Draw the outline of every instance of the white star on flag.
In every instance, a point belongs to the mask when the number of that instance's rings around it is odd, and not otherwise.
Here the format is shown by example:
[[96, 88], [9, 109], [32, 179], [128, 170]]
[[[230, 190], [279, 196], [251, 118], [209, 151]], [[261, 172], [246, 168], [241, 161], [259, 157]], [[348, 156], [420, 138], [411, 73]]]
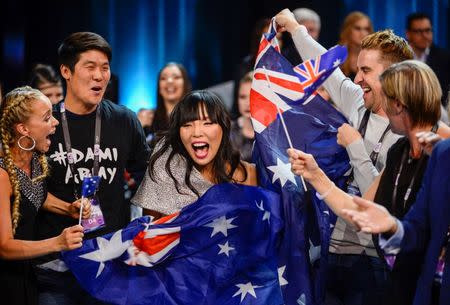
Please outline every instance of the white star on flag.
[[285, 273], [286, 265], [283, 266], [278, 268], [278, 275], [279, 283], [280, 287], [288, 284], [288, 282], [283, 276], [284, 271]]
[[99, 268], [96, 275], [96, 278], [101, 274], [104, 268], [104, 262], [111, 260], [120, 256], [124, 253], [131, 244], [131, 240], [129, 240], [122, 242], [121, 234], [122, 230], [119, 230], [108, 240], [102, 237], [98, 237], [96, 238], [98, 245], [98, 250], [80, 255], [79, 257], [98, 262], [100, 263]]
[[218, 245], [220, 248], [220, 250], [218, 254], [222, 254], [222, 253], [226, 255], [228, 257], [229, 257], [229, 253], [231, 250], [235, 250], [235, 248], [234, 248], [230, 246], [229, 247], [228, 240], [226, 243], [222, 245], [223, 244], [218, 244]]
[[210, 223], [205, 225], [205, 226], [213, 228], [213, 230], [210, 237], [212, 237], [216, 234], [218, 233], [222, 233], [226, 238], [228, 233], [227, 231], [230, 229], [237, 227], [238, 226], [233, 225], [232, 222], [236, 217], [228, 219], [227, 220], [226, 216], [222, 216], [219, 218], [215, 219]]
[[271, 166], [266, 167], [275, 174], [273, 175], [272, 179], [272, 183], [273, 183], [278, 179], [280, 179], [280, 183], [283, 188], [285, 184], [288, 180], [289, 180], [297, 186], [297, 184], [295, 180], [295, 176], [291, 170], [291, 165], [289, 162], [285, 164], [278, 157], [277, 160], [277, 165]]
[[233, 296], [234, 297], [240, 295], [241, 295], [241, 299], [240, 302], [241, 304], [243, 300], [247, 294], [248, 294], [252, 295], [255, 299], [257, 298], [256, 295], [254, 288], [259, 288], [262, 286], [256, 286], [258, 285], [253, 286], [251, 282], [249, 282], [245, 284], [239, 284], [235, 285], [240, 288], [239, 289]]
[[257, 202], [255, 202], [257, 207], [258, 207], [258, 209], [264, 212], [264, 214], [262, 220], [263, 221], [267, 220], [269, 224], [270, 222], [270, 212], [264, 209], [263, 204], [263, 202], [262, 199], [260, 203], [259, 206]]
[[337, 67], [341, 64], [341, 60], [339, 58], [337, 59], [333, 62], [333, 68]]
[[306, 305], [306, 297], [304, 293], [297, 299], [297, 304], [300, 305]]

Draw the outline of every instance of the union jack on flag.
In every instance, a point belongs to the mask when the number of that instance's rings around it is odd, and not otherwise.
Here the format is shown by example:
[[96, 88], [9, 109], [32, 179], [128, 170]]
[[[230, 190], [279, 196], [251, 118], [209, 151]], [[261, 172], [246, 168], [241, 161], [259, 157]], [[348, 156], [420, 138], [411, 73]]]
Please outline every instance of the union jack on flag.
[[66, 264], [82, 286], [94, 297], [108, 303], [127, 305], [151, 304], [180, 305], [214, 304], [233, 305], [280, 305], [285, 304], [280, 288], [285, 282], [283, 270], [277, 267], [276, 246], [283, 227], [283, 218], [278, 194], [256, 187], [224, 183], [213, 186], [200, 198], [177, 213], [154, 221], [147, 217], [138, 218], [121, 230], [93, 239], [83, 241], [83, 246], [76, 250], [63, 252], [62, 256]]
[[305, 88], [306, 88], [312, 85], [317, 81], [318, 81], [321, 76], [325, 71], [326, 70], [323, 70], [319, 71], [321, 58], [319, 56], [316, 60], [312, 59], [306, 62], [302, 65], [301, 65], [294, 67], [294, 71], [297, 72], [300, 80], [301, 85]]
[[345, 59], [347, 54], [345, 47], [339, 46], [334, 47], [324, 54], [294, 67], [280, 54], [280, 50], [276, 38], [276, 32], [273, 22], [268, 32], [262, 36], [255, 64], [254, 75], [250, 96], [251, 103], [250, 107], [253, 125], [256, 132], [261, 133], [271, 123], [276, 119], [278, 112], [282, 113], [292, 108], [292, 103], [297, 104], [301, 104], [314, 98], [316, 90], [326, 79]]

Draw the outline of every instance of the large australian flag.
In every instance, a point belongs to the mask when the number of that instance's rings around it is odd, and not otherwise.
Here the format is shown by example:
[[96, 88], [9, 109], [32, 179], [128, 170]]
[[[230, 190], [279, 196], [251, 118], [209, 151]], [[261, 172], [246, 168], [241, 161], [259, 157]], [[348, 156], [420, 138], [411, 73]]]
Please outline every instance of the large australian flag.
[[325, 270], [330, 236], [335, 220], [335, 215], [331, 213], [326, 204], [313, 195], [313, 191], [306, 192], [300, 179], [291, 172], [286, 150], [290, 145], [314, 156], [319, 165], [336, 184], [342, 186], [345, 180], [344, 174], [350, 169], [349, 159], [344, 148], [338, 145], [336, 140], [337, 130], [346, 120], [344, 116], [317, 94], [316, 90], [326, 79], [345, 59], [347, 53], [344, 47], [336, 46], [324, 54], [294, 67], [280, 54], [275, 35], [275, 28], [272, 26], [267, 34], [262, 37], [255, 65], [254, 77], [250, 97], [250, 108], [256, 136], [253, 159], [257, 165], [260, 185], [280, 194], [283, 202], [283, 216], [285, 227], [278, 251], [278, 263], [283, 272], [284, 280], [281, 284], [286, 305], [322, 304], [325, 291]]
[[83, 288], [96, 298], [109, 303], [120, 304], [190, 305], [207, 304], [235, 305], [244, 304], [285, 305], [280, 286], [284, 280], [277, 263], [277, 246], [283, 226], [282, 211], [279, 195], [263, 188], [224, 183], [212, 187], [197, 201], [178, 212], [153, 222], [147, 217], [138, 218], [123, 229], [108, 235], [85, 241], [80, 249], [62, 253], [64, 260]]

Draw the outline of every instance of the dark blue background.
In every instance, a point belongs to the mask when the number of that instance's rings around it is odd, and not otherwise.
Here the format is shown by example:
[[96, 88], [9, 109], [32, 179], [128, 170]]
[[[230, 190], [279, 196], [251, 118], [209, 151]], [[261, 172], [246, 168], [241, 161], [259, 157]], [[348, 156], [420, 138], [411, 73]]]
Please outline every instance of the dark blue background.
[[392, 28], [398, 34], [404, 36], [405, 15], [418, 10], [428, 13], [433, 21], [435, 42], [442, 47], [448, 47], [449, 18], [449, 0], [443, 0], [303, 0], [262, 0], [258, 1], [238, 0], [111, 0], [41, 1], [3, 0], [0, 4], [0, 45], [1, 49], [0, 66], [0, 79], [7, 90], [26, 83], [31, 67], [38, 62], [46, 62], [56, 66], [57, 62], [56, 51], [59, 44], [69, 33], [77, 31], [94, 31], [105, 37], [110, 43], [113, 49], [112, 71], [119, 77], [120, 91], [119, 102], [135, 110], [141, 107], [154, 107], [156, 99], [156, 78], [159, 70], [167, 61], [179, 61], [186, 66], [193, 81], [194, 88], [199, 89], [232, 79], [235, 65], [249, 52], [249, 41], [253, 25], [260, 17], [271, 17], [284, 8], [310, 7], [318, 12], [322, 19], [321, 43], [328, 47], [336, 43], [341, 23], [346, 14], [354, 10], [361, 10], [372, 18], [375, 29]]

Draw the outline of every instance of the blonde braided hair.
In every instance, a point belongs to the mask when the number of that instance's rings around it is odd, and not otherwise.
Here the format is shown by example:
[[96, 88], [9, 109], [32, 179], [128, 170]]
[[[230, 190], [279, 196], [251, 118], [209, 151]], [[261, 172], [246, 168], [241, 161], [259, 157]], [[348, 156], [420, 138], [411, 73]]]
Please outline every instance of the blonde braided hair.
[[[13, 161], [11, 150], [19, 136], [15, 130], [15, 126], [20, 123], [26, 122], [29, 118], [32, 111], [32, 101], [39, 99], [48, 99], [41, 92], [28, 86], [24, 86], [13, 90], [6, 95], [4, 101], [1, 106], [0, 131], [4, 161], [11, 185], [14, 199], [12, 205], [12, 209], [11, 214], [13, 234], [14, 234], [19, 222], [20, 214], [19, 210], [21, 197], [20, 190], [20, 184], [18, 178], [17, 171]], [[31, 182], [37, 182], [45, 178], [49, 171], [46, 155], [40, 152], [39, 160], [42, 170], [42, 175], [34, 178]]]

